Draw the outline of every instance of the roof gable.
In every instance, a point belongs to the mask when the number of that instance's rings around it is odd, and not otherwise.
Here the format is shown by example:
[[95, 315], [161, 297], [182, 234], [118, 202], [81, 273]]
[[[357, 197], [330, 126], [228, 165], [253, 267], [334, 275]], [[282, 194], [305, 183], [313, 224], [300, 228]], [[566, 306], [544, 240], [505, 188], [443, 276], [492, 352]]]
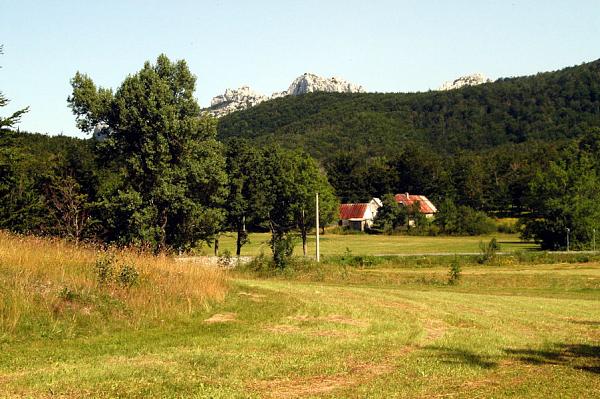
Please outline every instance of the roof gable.
[[432, 214], [437, 212], [437, 208], [428, 200], [426, 196], [422, 195], [412, 195], [408, 193], [403, 194], [396, 194], [394, 197], [397, 202], [406, 206], [410, 206], [414, 204], [418, 200], [420, 208], [420, 212], [426, 214]]
[[354, 204], [340, 204], [340, 219], [344, 220], [353, 219], [365, 219], [365, 214], [368, 208], [369, 204], [367, 203], [358, 203]]

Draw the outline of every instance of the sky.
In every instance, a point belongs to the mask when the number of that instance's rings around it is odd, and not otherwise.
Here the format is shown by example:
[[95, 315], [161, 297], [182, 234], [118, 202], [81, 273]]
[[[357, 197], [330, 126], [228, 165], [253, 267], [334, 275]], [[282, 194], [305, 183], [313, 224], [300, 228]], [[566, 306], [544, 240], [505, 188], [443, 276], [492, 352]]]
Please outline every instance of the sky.
[[533, 74], [600, 59], [600, 0], [491, 1], [324, 0], [258, 0], [84, 1], [0, 0], [0, 44], [4, 44], [4, 54], [0, 56], [0, 89], [12, 102], [0, 111], [1, 116], [29, 105], [19, 126], [21, 130], [87, 137], [78, 130], [66, 100], [71, 92], [70, 79], [79, 71], [88, 74], [98, 86], [117, 88], [127, 75], [137, 72], [147, 60], [154, 61], [162, 52], [172, 59], [185, 59], [197, 79], [196, 96], [201, 106], [208, 106], [212, 97], [228, 89], [247, 85], [263, 95], [285, 90], [295, 78], [305, 72], [340, 77], [374, 92], [411, 92], [435, 89], [444, 82], [466, 74], [481, 72], [493, 79]]

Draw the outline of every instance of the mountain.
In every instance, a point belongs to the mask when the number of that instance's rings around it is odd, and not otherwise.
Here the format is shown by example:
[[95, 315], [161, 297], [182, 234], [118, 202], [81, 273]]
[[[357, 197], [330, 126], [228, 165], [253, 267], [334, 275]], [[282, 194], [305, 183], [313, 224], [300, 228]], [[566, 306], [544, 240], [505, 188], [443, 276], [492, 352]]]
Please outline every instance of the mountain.
[[244, 86], [237, 89], [227, 89], [224, 94], [217, 96], [212, 99], [210, 108], [207, 110], [210, 114], [216, 117], [221, 117], [232, 112], [243, 110], [249, 108], [269, 99], [269, 98], [252, 90], [248, 86]]
[[485, 83], [491, 82], [491, 80], [484, 75], [480, 73], [476, 73], [474, 74], [468, 75], [460, 77], [454, 80], [443, 83], [438, 90], [451, 90], [460, 88], [466, 86], [473, 86]]
[[309, 73], [304, 73], [304, 74], [295, 79], [289, 87], [287, 91], [287, 95], [299, 95], [314, 92], [327, 92], [350, 93], [356, 93], [365, 92], [362, 86], [353, 84], [342, 79], [334, 77], [328, 79]]
[[339, 78], [324, 78], [314, 74], [306, 73], [296, 78], [290, 85], [287, 91], [277, 92], [269, 96], [262, 95], [252, 90], [247, 86], [243, 86], [237, 89], [227, 89], [224, 94], [214, 97], [211, 102], [211, 106], [205, 110], [210, 114], [218, 118], [229, 114], [233, 112], [247, 109], [252, 107], [265, 101], [288, 96], [294, 96], [316, 92], [328, 92], [353, 93], [364, 92], [362, 86], [356, 85]]
[[243, 111], [230, 114], [220, 119], [218, 125], [218, 136], [224, 140], [239, 136], [260, 143], [278, 142], [288, 147], [305, 149], [318, 158], [326, 159], [339, 152], [360, 152], [372, 156], [394, 154], [408, 142], [420, 143], [438, 152], [453, 153], [463, 150], [479, 150], [512, 143], [520, 143], [536, 140], [552, 141], [576, 137], [595, 127], [600, 127], [600, 60], [552, 72], [539, 73], [532, 76], [499, 79], [494, 82], [472, 86], [465, 86], [452, 90], [415, 93], [342, 93], [310, 92], [301, 96], [286, 96], [261, 103]]

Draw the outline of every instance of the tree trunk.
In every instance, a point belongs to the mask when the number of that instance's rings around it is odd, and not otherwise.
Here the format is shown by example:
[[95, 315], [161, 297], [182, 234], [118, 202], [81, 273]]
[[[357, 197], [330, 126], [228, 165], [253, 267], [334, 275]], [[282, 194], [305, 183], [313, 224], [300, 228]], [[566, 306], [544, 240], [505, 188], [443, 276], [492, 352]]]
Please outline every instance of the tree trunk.
[[238, 227], [237, 235], [236, 248], [236, 256], [238, 256], [238, 258], [241, 254], [242, 242], [242, 234], [244, 234], [244, 232]]
[[214, 243], [214, 254], [215, 256], [219, 256], [219, 239], [220, 238], [216, 237]]
[[245, 221], [245, 216], [242, 216], [242, 218], [241, 223], [238, 223], [237, 235], [236, 250], [236, 254], [238, 257], [241, 255], [241, 251], [242, 247], [247, 241], [247, 235]]

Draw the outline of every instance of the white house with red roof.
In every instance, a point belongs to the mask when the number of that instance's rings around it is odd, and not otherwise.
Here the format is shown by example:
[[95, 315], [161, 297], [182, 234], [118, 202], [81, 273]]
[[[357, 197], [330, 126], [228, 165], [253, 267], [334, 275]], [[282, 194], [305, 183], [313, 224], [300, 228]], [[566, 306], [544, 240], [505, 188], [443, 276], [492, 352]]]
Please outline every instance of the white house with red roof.
[[369, 203], [340, 204], [340, 220], [339, 224], [344, 227], [348, 227], [355, 230], [363, 231], [367, 228], [371, 228], [373, 224], [373, 221], [377, 213], [378, 208], [382, 206], [382, 201], [378, 198], [373, 198]]
[[395, 197], [396, 202], [405, 206], [408, 207], [412, 206], [415, 202], [419, 202], [420, 213], [424, 214], [428, 218], [433, 218], [438, 209], [432, 204], [426, 196], [422, 195], [412, 195], [408, 193], [402, 194], [396, 194]]

